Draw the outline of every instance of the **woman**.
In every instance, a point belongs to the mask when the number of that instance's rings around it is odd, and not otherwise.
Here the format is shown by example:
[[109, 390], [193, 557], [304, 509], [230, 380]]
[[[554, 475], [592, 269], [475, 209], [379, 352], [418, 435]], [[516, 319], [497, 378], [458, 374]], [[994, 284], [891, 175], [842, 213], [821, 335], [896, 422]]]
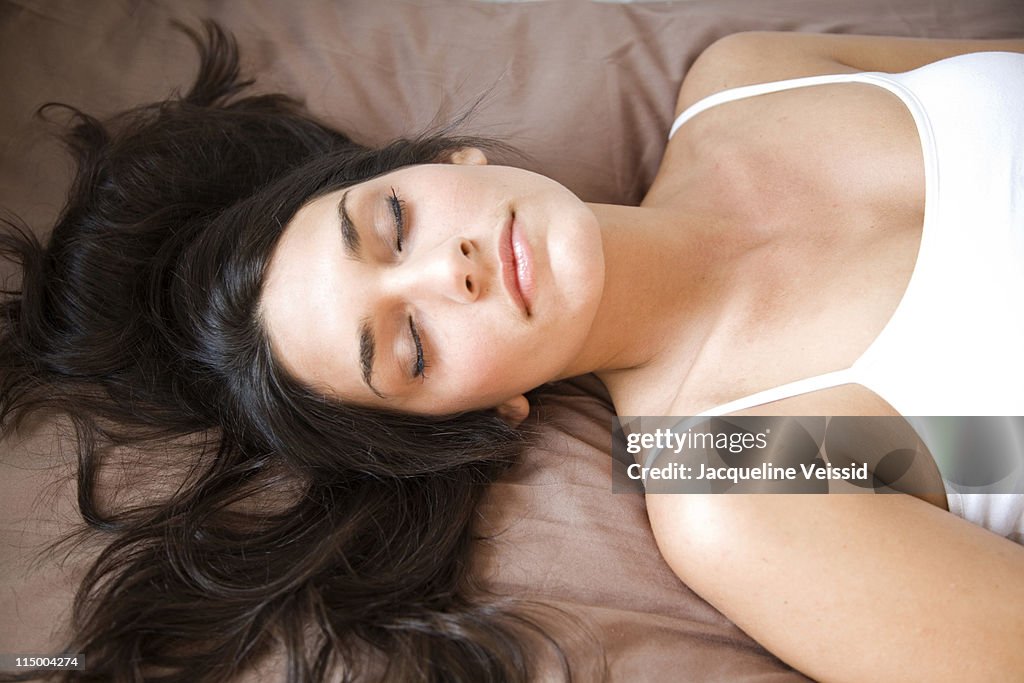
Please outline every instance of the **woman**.
[[[689, 72], [679, 99], [680, 118], [655, 182], [640, 207], [587, 206], [550, 180], [510, 168], [488, 169], [480, 151], [462, 150], [449, 165], [412, 167], [314, 197], [290, 219], [267, 271], [262, 313], [275, 355], [287, 372], [336, 399], [377, 408], [438, 415], [491, 407], [515, 424], [529, 411], [524, 393], [542, 382], [593, 371], [606, 383], [619, 414], [900, 415], [1024, 414], [1020, 347], [1024, 325], [1017, 301], [1024, 287], [1024, 253], [1018, 206], [1024, 191], [1019, 152], [1024, 136], [1024, 44], [741, 33], [714, 44]], [[648, 511], [662, 553], [680, 577], [785, 661], [815, 678], [878, 679], [878, 661], [886, 661], [895, 678], [968, 678], [974, 652], [985, 652], [994, 674], [1024, 670], [1019, 648], [1024, 590], [1024, 549], [911, 498], [648, 496]], [[864, 603], [860, 588], [865, 575], [889, 576], [872, 598], [900, 607], [901, 619], [879, 620], [876, 602]], [[859, 643], [878, 655], [851, 662], [845, 647], [807, 647], [823, 626], [839, 643]], [[952, 605], [935, 600], [951, 583], [979, 586], [971, 601]], [[949, 267], [961, 264], [973, 274], [949, 287]], [[827, 77], [743, 90], [746, 85], [823, 75]], [[859, 75], [864, 71], [907, 71], [920, 70], [897, 78]], [[903, 552], [875, 545], [881, 529]], [[1009, 504], [1019, 533], [1022, 495]], [[973, 104], [968, 109], [950, 100], [951, 89]], [[781, 601], [791, 607], [780, 620], [772, 608]], [[944, 387], [927, 386], [940, 366]], [[815, 608], [834, 605], [834, 620]]]
[[[200, 83], [181, 102], [138, 112], [105, 127], [81, 115], [77, 133], [81, 173], [47, 254], [26, 238], [5, 241], [25, 265], [23, 293], [6, 306], [4, 413], [20, 417], [36, 403], [72, 407], [84, 433], [103, 427], [111, 443], [216, 429], [217, 454], [197, 478], [163, 503], [112, 517], [91, 500], [97, 459], [86, 441], [80, 472], [83, 515], [122, 533], [82, 595], [127, 596], [146, 619], [126, 624], [124, 599], [81, 603], [78, 638], [108, 677], [129, 674], [128, 651], [170, 666], [256, 657], [269, 647], [260, 627], [277, 626], [294, 654], [319, 646], [316, 676], [340, 661], [356, 672], [368, 648], [397, 649], [394, 677], [510, 678], [523, 673], [530, 618], [480, 601], [462, 567], [477, 490], [513, 459], [513, 431], [528, 411], [526, 392], [549, 380], [597, 370], [622, 414], [691, 414], [752, 391], [851, 364], [885, 325], [907, 287], [921, 240], [925, 174], [913, 120], [901, 100], [869, 83], [818, 85], [717, 107], [688, 122], [671, 141], [659, 175], [641, 207], [588, 206], [548, 179], [511, 168], [489, 167], [477, 140], [427, 139], [370, 153], [306, 119], [279, 99], [251, 99], [232, 109], [223, 99], [239, 89], [228, 45], [213, 32]], [[676, 573], [782, 658], [813, 677], [879, 677], [872, 659], [852, 662], [847, 649], [807, 647], [812, 625], [877, 651], [895, 677], [944, 676], [969, 647], [990, 652], [988, 677], [1019, 670], [1017, 607], [1022, 603], [1022, 549], [911, 497], [827, 498], [745, 497], [649, 496], [649, 510], [659, 543]], [[963, 51], [1022, 50], [1021, 43], [932, 42], [754, 34], [720, 41], [698, 61], [682, 87], [680, 109], [724, 88], [793, 77], [874, 70], [905, 71]], [[864, 388], [841, 386], [776, 402], [767, 413], [888, 414], [893, 410]], [[854, 599], [866, 571], [892, 577], [885, 594], [911, 624], [930, 624], [929, 632], [906, 633]], [[973, 604], [953, 606], [953, 625], [942, 625], [931, 599], [951, 579], [978, 583]], [[828, 571], [828, 588], [809, 580], [774, 582], [771, 596], [750, 589], [750, 566], [768, 579]], [[895, 534], [907, 553], [871, 546], [885, 515], [900, 515]], [[840, 337], [793, 355], [796, 342], [838, 330]], [[59, 383], [73, 398], [47, 399], [35, 388]], [[238, 507], [246, 495], [273, 504], [272, 513]], [[170, 635], [139, 632], [137, 623], [176, 624]], [[251, 527], [260, 528], [261, 556], [240, 540]], [[793, 606], [781, 620], [765, 611], [780, 598]], [[274, 481], [298, 482], [298, 495], [276, 495]], [[833, 619], [811, 609], [826, 597], [837, 607]], [[766, 48], [778, 55], [772, 70], [755, 66]], [[301, 627], [313, 620], [321, 638], [305, 642]], [[121, 583], [109, 588], [98, 579], [121, 570]], [[186, 618], [201, 608], [220, 623]], [[865, 280], [875, 284], [859, 297], [848, 293]], [[226, 637], [202, 642], [203, 629]], [[808, 135], [807, 111], [820, 129]], [[842, 523], [843, 537], [822, 530]], [[418, 655], [434, 670], [417, 671]]]

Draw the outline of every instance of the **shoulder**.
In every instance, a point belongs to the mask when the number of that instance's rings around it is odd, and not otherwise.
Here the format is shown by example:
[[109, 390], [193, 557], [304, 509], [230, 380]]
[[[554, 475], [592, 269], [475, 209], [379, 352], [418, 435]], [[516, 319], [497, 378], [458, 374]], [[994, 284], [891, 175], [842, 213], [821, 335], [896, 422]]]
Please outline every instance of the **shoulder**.
[[905, 72], [948, 57], [979, 51], [1001, 51], [1024, 52], [1024, 40], [933, 39], [845, 34], [831, 34], [756, 31], [730, 34], [716, 41], [699, 56], [685, 77], [677, 102], [676, 114], [704, 97], [726, 89], [747, 85], [817, 75], [866, 71]]
[[757, 31], [730, 34], [712, 43], [697, 59], [687, 73], [682, 85], [676, 105], [676, 115], [699, 100], [720, 91], [742, 86], [821, 74], [848, 72], [857, 70], [834, 59], [808, 39], [813, 36], [802, 34]]

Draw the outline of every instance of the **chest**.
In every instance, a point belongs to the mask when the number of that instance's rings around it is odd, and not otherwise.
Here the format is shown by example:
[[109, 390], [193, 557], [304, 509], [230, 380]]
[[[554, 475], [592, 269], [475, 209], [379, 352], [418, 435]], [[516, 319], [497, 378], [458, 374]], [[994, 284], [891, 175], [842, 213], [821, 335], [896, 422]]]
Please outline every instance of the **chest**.
[[899, 228], [898, 223], [920, 216], [924, 198], [923, 157], [916, 125], [904, 103], [889, 91], [865, 83], [842, 83], [799, 88], [726, 102], [705, 110], [685, 123], [670, 141], [663, 162], [643, 204], [671, 202], [673, 197], [696, 187], [730, 221], [732, 229], [753, 231], [763, 236], [786, 238], [798, 235], [811, 239], [851, 237], [862, 231]]
[[692, 365], [671, 412], [687, 414], [774, 386], [851, 366], [882, 330], [895, 311], [913, 272], [920, 240], [924, 201], [924, 168], [919, 137], [912, 117], [901, 100], [887, 91], [867, 84], [838, 84], [785, 91], [722, 104], [704, 112], [687, 122], [671, 141], [660, 172], [644, 203], [663, 206], [695, 201], [692, 188], [701, 187], [701, 197], [722, 220], [721, 237], [735, 255], [728, 271], [730, 282], [719, 305], [720, 319], [697, 364]]

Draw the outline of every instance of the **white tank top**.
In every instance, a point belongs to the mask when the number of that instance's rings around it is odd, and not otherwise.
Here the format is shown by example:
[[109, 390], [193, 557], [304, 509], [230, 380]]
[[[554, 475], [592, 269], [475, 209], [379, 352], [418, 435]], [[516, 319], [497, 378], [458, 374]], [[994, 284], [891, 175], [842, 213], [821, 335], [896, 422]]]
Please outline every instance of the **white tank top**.
[[[1024, 53], [988, 52], [955, 56], [902, 74], [870, 72], [816, 76], [741, 87], [710, 95], [685, 110], [674, 122], [669, 137], [693, 117], [717, 105], [749, 97], [820, 84], [865, 83], [885, 88], [903, 101], [917, 125], [925, 168], [924, 220], [917, 262], [903, 297], [879, 335], [851, 366], [793, 382], [719, 405], [701, 415], [723, 415], [781, 399], [849, 383], [860, 384], [877, 394], [904, 416], [1024, 416]], [[963, 494], [946, 482], [951, 512], [1024, 543], [1024, 496]], [[927, 420], [910, 420], [928, 446], [941, 449], [941, 444], [929, 443]], [[1019, 491], [1024, 491], [1024, 466], [1018, 474]]]

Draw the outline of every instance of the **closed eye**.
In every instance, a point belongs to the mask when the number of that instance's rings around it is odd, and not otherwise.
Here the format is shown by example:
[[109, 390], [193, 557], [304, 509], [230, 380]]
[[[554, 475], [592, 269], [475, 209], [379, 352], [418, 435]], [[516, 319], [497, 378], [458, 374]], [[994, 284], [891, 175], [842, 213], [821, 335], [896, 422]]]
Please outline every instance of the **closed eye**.
[[409, 320], [410, 331], [416, 351], [416, 356], [413, 368], [413, 376], [426, 378], [424, 373], [428, 365], [424, 356], [422, 342], [417, 328], [411, 316], [410, 315]]
[[395, 248], [397, 252], [401, 252], [405, 235], [405, 202], [399, 198], [394, 188], [392, 186], [391, 193], [388, 199], [394, 217], [395, 225]]

